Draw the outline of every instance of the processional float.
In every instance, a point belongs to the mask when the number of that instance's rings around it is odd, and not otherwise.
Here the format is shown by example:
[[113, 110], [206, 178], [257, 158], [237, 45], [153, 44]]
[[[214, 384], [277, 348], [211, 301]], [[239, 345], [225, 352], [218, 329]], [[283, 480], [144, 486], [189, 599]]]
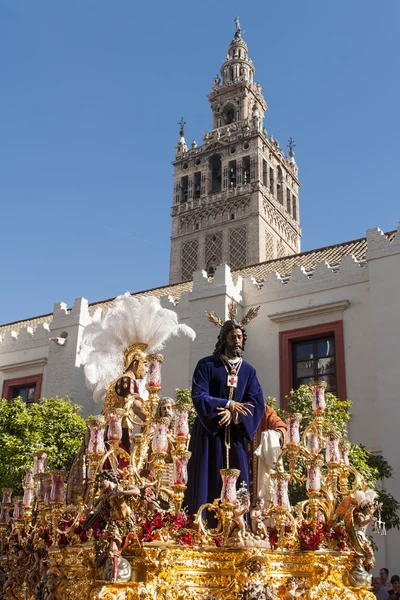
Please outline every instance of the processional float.
[[[237, 490], [238, 469], [221, 469], [222, 493], [213, 503], [203, 505], [193, 519], [182, 509], [187, 479], [190, 404], [179, 404], [160, 395], [162, 355], [158, 353], [168, 336], [182, 332], [193, 337], [190, 329], [178, 324], [175, 312], [162, 308], [156, 298], [135, 299], [127, 295], [117, 298], [115, 307], [89, 325], [80, 355], [88, 367], [85, 372], [95, 398], [101, 398], [107, 386], [102, 414], [89, 420], [87, 433], [70, 473], [46, 470], [46, 450], [38, 450], [33, 457], [33, 468], [26, 469], [23, 498], [12, 498], [12, 489], [4, 489], [0, 515], [1, 570], [4, 599], [55, 600], [222, 599], [256, 600], [305, 598], [310, 599], [373, 600], [369, 571], [373, 565], [373, 551], [365, 531], [371, 522], [382, 532], [384, 524], [373, 515], [379, 509], [375, 494], [349, 462], [350, 445], [325, 418], [325, 383], [312, 382], [313, 420], [301, 434], [301, 414], [287, 414], [287, 440], [272, 477], [273, 499], [267, 506], [258, 498], [250, 508], [250, 494], [243, 486]], [[306, 498], [291, 507], [289, 496], [291, 484], [306, 485]], [[139, 393], [138, 382], [148, 368], [147, 393]], [[253, 528], [248, 527], [246, 514], [250, 511]], [[209, 526], [211, 514], [215, 525]]]

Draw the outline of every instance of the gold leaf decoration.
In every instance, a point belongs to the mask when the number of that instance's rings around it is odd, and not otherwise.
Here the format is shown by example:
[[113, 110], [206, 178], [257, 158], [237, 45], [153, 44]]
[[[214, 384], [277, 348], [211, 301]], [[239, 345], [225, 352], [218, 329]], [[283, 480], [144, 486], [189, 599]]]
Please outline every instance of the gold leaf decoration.
[[208, 312], [209, 311], [205, 311], [207, 316], [208, 321], [215, 325], [217, 327], [222, 327], [223, 323], [222, 319], [219, 317], [217, 315], [214, 311]]
[[256, 307], [253, 307], [249, 309], [249, 310], [244, 317], [241, 322], [241, 325], [244, 326], [251, 322], [253, 319], [257, 317], [259, 312], [260, 306]]

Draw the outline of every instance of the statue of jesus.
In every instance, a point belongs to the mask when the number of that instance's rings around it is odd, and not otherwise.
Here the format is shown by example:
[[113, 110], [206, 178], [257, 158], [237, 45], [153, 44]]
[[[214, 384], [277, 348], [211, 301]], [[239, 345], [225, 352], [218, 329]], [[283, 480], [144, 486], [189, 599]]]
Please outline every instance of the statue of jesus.
[[240, 469], [238, 486], [244, 482], [249, 490], [249, 466], [248, 445], [255, 433], [265, 413], [265, 405], [262, 390], [254, 368], [242, 358], [247, 336], [243, 325], [235, 320], [229, 320], [222, 324], [213, 355], [201, 359], [196, 366], [192, 382], [192, 398], [197, 415], [193, 428], [189, 449], [192, 454], [188, 464], [188, 486], [185, 499], [190, 514], [196, 513], [202, 504], [211, 503], [220, 496], [222, 485], [220, 470], [227, 467], [227, 457], [229, 461], [229, 468]]

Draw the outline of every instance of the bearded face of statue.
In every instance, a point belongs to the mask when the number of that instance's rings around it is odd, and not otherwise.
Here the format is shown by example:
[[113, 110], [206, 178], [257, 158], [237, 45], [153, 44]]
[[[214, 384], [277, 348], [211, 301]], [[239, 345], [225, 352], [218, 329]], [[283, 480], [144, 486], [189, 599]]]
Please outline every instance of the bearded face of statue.
[[165, 401], [161, 403], [160, 408], [160, 416], [163, 417], [167, 417], [171, 419], [172, 419], [174, 415], [173, 407], [173, 403], [171, 399], [166, 399]]
[[226, 337], [225, 352], [228, 358], [232, 358], [241, 357], [243, 353], [243, 334], [242, 330], [238, 328], [239, 329], [233, 329], [228, 332]]

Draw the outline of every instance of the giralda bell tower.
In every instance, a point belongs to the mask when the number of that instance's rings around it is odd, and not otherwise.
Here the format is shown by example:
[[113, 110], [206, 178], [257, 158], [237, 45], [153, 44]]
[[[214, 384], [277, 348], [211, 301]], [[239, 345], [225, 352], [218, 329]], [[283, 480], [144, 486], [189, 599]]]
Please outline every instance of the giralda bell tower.
[[221, 69], [221, 76], [216, 75], [211, 92], [208, 96], [212, 112], [212, 128], [204, 134], [204, 143], [199, 147], [194, 140], [189, 149], [185, 140], [185, 122], [181, 121], [180, 139], [176, 147], [174, 166], [174, 196], [173, 201], [170, 270], [170, 283], [191, 280], [193, 271], [204, 268], [211, 275], [219, 264], [226, 263], [233, 269], [300, 252], [299, 191], [298, 169], [294, 158], [293, 141], [289, 139], [287, 156], [272, 135], [268, 135], [264, 125], [264, 113], [268, 108], [259, 83], [254, 82], [255, 70], [237, 18], [235, 34]]

